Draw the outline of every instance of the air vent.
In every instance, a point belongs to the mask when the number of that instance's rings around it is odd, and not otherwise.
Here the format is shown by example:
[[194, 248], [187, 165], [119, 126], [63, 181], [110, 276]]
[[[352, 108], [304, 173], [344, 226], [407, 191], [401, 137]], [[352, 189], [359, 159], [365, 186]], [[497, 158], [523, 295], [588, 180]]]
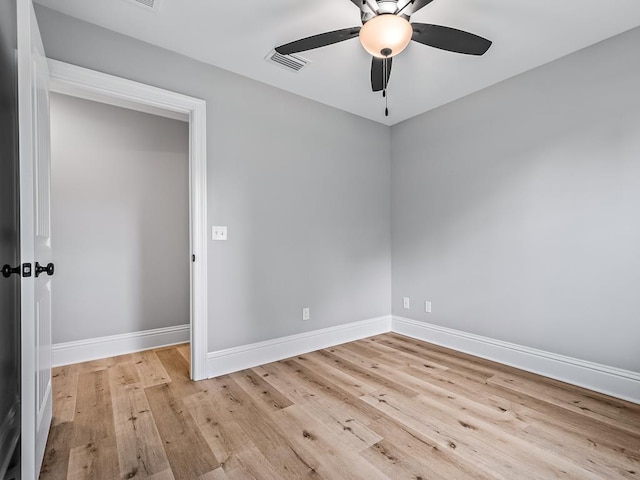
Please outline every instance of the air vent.
[[128, 2], [136, 5], [145, 9], [153, 11], [157, 11], [158, 10], [160, 6], [161, 0], [127, 0]]
[[273, 63], [282, 68], [285, 68], [290, 71], [298, 72], [311, 62], [310, 61], [302, 57], [295, 55], [281, 55], [273, 49], [265, 58], [268, 62]]

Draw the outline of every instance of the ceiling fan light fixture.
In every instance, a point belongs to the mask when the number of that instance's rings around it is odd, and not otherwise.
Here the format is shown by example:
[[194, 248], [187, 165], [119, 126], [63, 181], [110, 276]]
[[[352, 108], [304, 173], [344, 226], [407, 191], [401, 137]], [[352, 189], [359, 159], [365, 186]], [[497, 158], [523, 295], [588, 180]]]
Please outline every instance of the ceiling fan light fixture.
[[405, 18], [391, 14], [383, 14], [375, 17], [364, 24], [360, 31], [359, 36], [360, 41], [365, 50], [372, 55], [379, 58], [392, 57], [402, 52], [410, 42], [413, 34], [413, 30], [410, 24]]

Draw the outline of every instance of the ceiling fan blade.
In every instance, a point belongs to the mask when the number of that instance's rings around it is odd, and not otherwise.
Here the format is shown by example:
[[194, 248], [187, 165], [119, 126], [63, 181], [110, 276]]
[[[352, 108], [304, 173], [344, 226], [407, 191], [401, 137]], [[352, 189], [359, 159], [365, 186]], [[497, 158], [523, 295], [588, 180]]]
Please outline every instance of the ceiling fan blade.
[[320, 34], [301, 39], [275, 48], [276, 51], [282, 55], [286, 55], [309, 50], [341, 42], [358, 36], [361, 27], [353, 27]]
[[376, 57], [372, 57], [371, 72], [371, 80], [372, 90], [376, 92], [384, 90], [388, 84], [391, 72], [392, 62], [392, 57], [387, 58], [386, 81], [386, 86], [385, 83], [385, 78], [384, 63], [385, 59]]
[[437, 25], [418, 23], [411, 23], [414, 32], [411, 40], [436, 48], [453, 52], [471, 55], [483, 55], [488, 50], [492, 43], [491, 41], [476, 35], [449, 27]]
[[403, 1], [401, 0], [398, 5], [398, 11], [405, 15], [409, 16], [421, 9], [433, 1], [434, 0], [409, 0]]

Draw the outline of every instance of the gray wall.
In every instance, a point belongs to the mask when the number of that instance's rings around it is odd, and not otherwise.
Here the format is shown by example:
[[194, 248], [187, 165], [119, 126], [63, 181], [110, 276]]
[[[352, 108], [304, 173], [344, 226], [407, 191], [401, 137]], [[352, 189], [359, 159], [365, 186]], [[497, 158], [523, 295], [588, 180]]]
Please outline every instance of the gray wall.
[[189, 199], [188, 176], [189, 127], [188, 123], [63, 95], [51, 94], [52, 195], [52, 241], [56, 271], [52, 309], [53, 342], [57, 343], [185, 324], [189, 324]]
[[[209, 225], [228, 225], [228, 242], [209, 242], [209, 351], [389, 314], [390, 308], [390, 133], [389, 128], [162, 49], [36, 6], [47, 55], [52, 58], [205, 99], [208, 104], [207, 113]], [[311, 307], [311, 321], [301, 322], [301, 307]]]
[[[392, 127], [392, 213], [393, 313], [406, 317], [640, 372], [640, 59], [636, 48], [640, 43], [640, 29], [636, 29]], [[412, 310], [402, 309], [402, 296], [411, 297]], [[433, 301], [433, 314], [424, 313], [424, 300]]]

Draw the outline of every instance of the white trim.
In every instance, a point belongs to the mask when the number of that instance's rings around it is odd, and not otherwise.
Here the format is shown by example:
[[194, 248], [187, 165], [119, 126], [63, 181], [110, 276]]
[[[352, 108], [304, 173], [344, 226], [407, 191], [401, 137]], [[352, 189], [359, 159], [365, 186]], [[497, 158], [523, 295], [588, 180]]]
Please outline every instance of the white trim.
[[[211, 378], [318, 350], [384, 333], [393, 332], [517, 368], [640, 404], [640, 373], [608, 366], [439, 326], [402, 317], [388, 315], [351, 323], [211, 352], [207, 356], [207, 377]], [[53, 345], [53, 365], [57, 366], [103, 358], [186, 342], [189, 338], [189, 325], [178, 326]]]
[[190, 226], [192, 252], [196, 257], [196, 262], [192, 262], [191, 280], [192, 284], [191, 295], [191, 376], [193, 380], [201, 380], [206, 378], [208, 343], [208, 300], [207, 211], [207, 158], [206, 139], [207, 135], [206, 120], [206, 106], [203, 101], [201, 106], [192, 110], [190, 114], [190, 156], [193, 160], [190, 164]]
[[392, 331], [410, 337], [449, 348], [551, 378], [640, 404], [640, 373], [608, 366], [511, 343], [393, 315], [392, 320]]
[[168, 327], [135, 332], [56, 344], [52, 348], [52, 362], [54, 367], [122, 355], [145, 350], [188, 342], [191, 326], [187, 325]]
[[199, 99], [54, 60], [49, 60], [49, 65], [52, 91], [104, 102], [159, 114], [164, 111], [166, 116], [190, 120], [190, 229], [191, 253], [197, 258], [191, 265], [191, 376], [194, 381], [206, 378], [208, 325], [207, 300], [207, 204], [206, 101]]
[[50, 89], [54, 92], [107, 104], [126, 108], [184, 121], [189, 121], [190, 110], [187, 106], [183, 105], [176, 108], [176, 102], [184, 103], [192, 98], [173, 92], [70, 64], [55, 60], [49, 59], [50, 79]]
[[90, 90], [84, 91], [76, 85], [71, 83], [52, 81], [52, 85], [56, 85], [54, 91], [57, 93], [105, 104], [137, 111], [150, 114], [181, 121], [188, 122], [190, 117], [186, 114], [152, 106], [138, 103], [126, 99], [108, 96], [103, 93]]
[[380, 334], [389, 332], [391, 327], [391, 316], [387, 315], [362, 321], [331, 327], [237, 347], [212, 352], [208, 353], [207, 370], [208, 377], [213, 377], [246, 369], [298, 355]]
[[212, 352], [208, 353], [207, 374], [209, 378], [230, 373], [336, 345], [390, 332], [397, 333], [527, 371], [640, 404], [640, 373], [608, 366], [456, 330], [398, 316], [389, 315], [352, 323]]

